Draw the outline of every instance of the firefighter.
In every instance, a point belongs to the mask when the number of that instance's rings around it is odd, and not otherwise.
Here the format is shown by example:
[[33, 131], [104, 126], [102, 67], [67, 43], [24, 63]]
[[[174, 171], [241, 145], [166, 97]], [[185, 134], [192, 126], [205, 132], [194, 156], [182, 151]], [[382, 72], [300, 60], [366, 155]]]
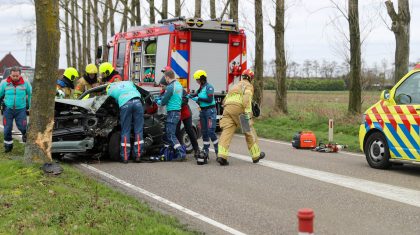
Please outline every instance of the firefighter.
[[75, 68], [71, 67], [70, 67], [65, 70], [62, 78], [57, 80], [57, 84], [56, 89], [57, 89], [56, 96], [60, 98], [72, 98], [72, 94], [74, 89], [74, 81], [79, 77], [79, 73], [78, 72]]
[[160, 106], [166, 106], [167, 116], [165, 130], [166, 131], [165, 140], [175, 151], [176, 159], [185, 159], [185, 154], [184, 150], [178, 140], [176, 136], [176, 129], [178, 124], [180, 120], [180, 114], [182, 102], [183, 87], [175, 77], [175, 75], [172, 69], [165, 69], [164, 75], [167, 84], [164, 94], [155, 101]]
[[190, 97], [193, 101], [197, 102], [200, 108], [200, 121], [202, 130], [203, 142], [203, 149], [205, 154], [207, 159], [209, 155], [210, 139], [212, 141], [215, 151], [217, 158], [218, 154], [218, 139], [216, 133], [217, 116], [216, 103], [214, 97], [214, 89], [212, 85], [207, 82], [207, 73], [203, 70], [197, 70], [193, 76], [194, 78], [200, 86], [200, 87], [195, 95], [190, 95]]
[[19, 130], [22, 134], [22, 141], [26, 143], [27, 112], [26, 112], [30, 107], [32, 91], [32, 88], [29, 82], [24, 80], [21, 75], [19, 67], [14, 67], [11, 69], [11, 73], [9, 77], [3, 80], [0, 84], [0, 97], [4, 97], [5, 109], [3, 114], [4, 136], [4, 152], [6, 153], [12, 151], [13, 147], [12, 131], [13, 127], [13, 120], [15, 119], [16, 124]]
[[114, 68], [111, 63], [107, 62], [103, 62], [99, 67], [99, 71], [102, 77], [102, 82], [105, 83], [111, 83], [115, 82], [122, 81], [122, 79], [119, 73]]
[[143, 130], [144, 118], [143, 105], [141, 101], [141, 95], [132, 81], [124, 81], [122, 82], [115, 82], [108, 85], [106, 90], [107, 94], [115, 99], [119, 105], [120, 111], [121, 139], [120, 155], [123, 163], [127, 163], [130, 156], [131, 138], [130, 140], [131, 130], [132, 126], [134, 126], [134, 134], [135, 138], [134, 141], [133, 156], [135, 156], [135, 162], [140, 162], [141, 152], [142, 147], [143, 143]]
[[84, 76], [77, 81], [76, 86], [74, 92], [74, 98], [76, 99], [80, 97], [84, 92], [97, 86], [101, 83], [100, 82], [97, 76], [98, 70], [95, 64], [91, 63], [93, 64], [88, 64], [85, 69], [85, 73]]
[[253, 96], [253, 86], [251, 83], [254, 77], [254, 73], [248, 69], [242, 73], [242, 80], [231, 88], [225, 98], [223, 104], [224, 109], [222, 118], [220, 122], [220, 125], [222, 129], [222, 133], [220, 137], [219, 156], [216, 160], [221, 165], [228, 165], [229, 163], [227, 160], [229, 153], [229, 145], [236, 130], [240, 125], [239, 116], [244, 113], [249, 121], [251, 130], [244, 135], [247, 143], [250, 154], [254, 163], [258, 163], [260, 159], [265, 158], [265, 153], [260, 150], [256, 133], [252, 125], [252, 108], [251, 104]]

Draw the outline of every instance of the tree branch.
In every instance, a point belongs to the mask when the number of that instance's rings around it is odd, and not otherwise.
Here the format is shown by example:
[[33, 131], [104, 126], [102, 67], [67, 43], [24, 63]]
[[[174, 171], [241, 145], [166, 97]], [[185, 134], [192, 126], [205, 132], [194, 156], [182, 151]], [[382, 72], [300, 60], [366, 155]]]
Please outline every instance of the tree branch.
[[399, 21], [398, 20], [398, 14], [397, 14], [393, 5], [393, 2], [389, 0], [387, 0], [385, 3], [387, 10], [388, 14], [393, 22]]

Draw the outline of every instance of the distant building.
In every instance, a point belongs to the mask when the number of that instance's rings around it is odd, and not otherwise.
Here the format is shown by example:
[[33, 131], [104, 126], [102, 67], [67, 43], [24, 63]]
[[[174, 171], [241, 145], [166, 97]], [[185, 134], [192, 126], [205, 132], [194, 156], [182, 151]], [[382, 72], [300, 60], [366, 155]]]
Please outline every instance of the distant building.
[[5, 69], [9, 67], [17, 66], [22, 67], [22, 66], [11, 53], [10, 51], [9, 53], [4, 56], [0, 61], [0, 75], [3, 75]]

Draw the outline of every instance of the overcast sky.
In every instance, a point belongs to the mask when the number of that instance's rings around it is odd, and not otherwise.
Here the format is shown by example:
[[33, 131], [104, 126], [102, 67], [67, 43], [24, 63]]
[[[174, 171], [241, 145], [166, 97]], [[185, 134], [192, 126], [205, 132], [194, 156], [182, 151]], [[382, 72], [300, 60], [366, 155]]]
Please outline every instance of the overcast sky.
[[[347, 23], [341, 15], [340, 11], [333, 7], [331, 0], [297, 0], [287, 1], [286, 16], [286, 47], [288, 60], [300, 63], [307, 59], [320, 61], [325, 59], [330, 61], [334, 60], [340, 63], [344, 61], [344, 43], [345, 37], [343, 33], [348, 31]], [[364, 41], [362, 48], [362, 57], [370, 67], [375, 63], [379, 64], [385, 59], [390, 66], [394, 59], [395, 41], [393, 33], [385, 25], [390, 23], [383, 0], [359, 0], [359, 6], [361, 30]], [[26, 58], [26, 39], [20, 31], [27, 28], [35, 27], [35, 17], [34, 8], [30, 0], [20, 0], [23, 4], [10, 4], [11, 0], [0, 0], [0, 58], [11, 51], [21, 64], [35, 65], [35, 34], [32, 35], [32, 59]], [[264, 59], [270, 61], [274, 59], [274, 35], [269, 23], [274, 23], [275, 15], [275, 7], [272, 0], [263, 0], [264, 16]], [[254, 49], [254, 37], [253, 33], [254, 15], [253, 0], [240, 0], [240, 27], [246, 28], [248, 40], [248, 60], [253, 59]], [[417, 61], [420, 57], [420, 28], [416, 26], [416, 22], [420, 22], [420, 1], [411, 0], [410, 4], [411, 12], [411, 40], [410, 61]], [[60, 62], [60, 68], [66, 68], [65, 53], [65, 37], [62, 32], [61, 39]], [[188, 17], [193, 14], [194, 0], [186, 0], [182, 14]], [[208, 1], [204, 0], [202, 10], [203, 18], [209, 18]], [[227, 0], [216, 0], [218, 17], [223, 9], [223, 3]], [[143, 23], [148, 23], [147, 4], [142, 9], [144, 14]], [[345, 12], [347, 0], [335, 0]], [[174, 12], [173, 1], [170, 0], [170, 14]], [[116, 22], [116, 29], [120, 29], [117, 17]], [[156, 6], [160, 6], [160, 0], [156, 0]]]

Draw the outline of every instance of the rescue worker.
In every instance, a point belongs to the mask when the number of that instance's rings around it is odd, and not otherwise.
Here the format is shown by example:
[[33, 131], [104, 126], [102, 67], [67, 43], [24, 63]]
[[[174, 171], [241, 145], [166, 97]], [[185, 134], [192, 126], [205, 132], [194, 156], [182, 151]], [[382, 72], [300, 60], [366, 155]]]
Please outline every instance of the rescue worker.
[[195, 95], [190, 95], [190, 98], [196, 102], [197, 102], [200, 108], [200, 121], [202, 130], [203, 142], [203, 149], [206, 156], [204, 157], [208, 158], [209, 154], [210, 138], [212, 142], [215, 150], [216, 158], [218, 155], [218, 139], [216, 133], [217, 116], [216, 103], [214, 97], [214, 89], [212, 85], [207, 82], [207, 73], [203, 70], [197, 70], [193, 76], [194, 78], [200, 86], [200, 87]]
[[131, 143], [130, 135], [132, 126], [134, 126], [134, 147], [132, 150], [133, 155], [135, 158], [135, 162], [140, 162], [141, 152], [142, 147], [143, 143], [143, 132], [144, 116], [143, 105], [141, 101], [141, 95], [132, 81], [124, 81], [122, 82], [118, 82], [112, 83], [108, 85], [106, 90], [107, 94], [115, 99], [118, 103], [120, 111], [121, 139], [120, 155], [123, 163], [128, 163], [130, 155]]
[[253, 96], [253, 86], [251, 83], [254, 78], [254, 73], [248, 69], [242, 73], [242, 80], [230, 89], [223, 102], [224, 111], [223, 112], [223, 116], [220, 122], [220, 125], [222, 129], [222, 133], [220, 137], [219, 156], [216, 160], [220, 165], [228, 165], [229, 163], [227, 160], [229, 153], [229, 146], [233, 136], [237, 128], [240, 127], [240, 122], [239, 117], [241, 114], [245, 114], [250, 123], [250, 131], [244, 134], [250, 154], [254, 163], [258, 163], [260, 159], [265, 158], [265, 153], [259, 149], [257, 135], [252, 125], [251, 114], [252, 116], [252, 108], [251, 104]]
[[32, 88], [30, 83], [22, 78], [21, 71], [19, 67], [14, 67], [11, 69], [11, 73], [9, 77], [3, 80], [0, 84], [0, 97], [4, 97], [5, 109], [3, 114], [4, 136], [4, 152], [6, 153], [12, 151], [13, 147], [12, 131], [13, 127], [13, 121], [14, 119], [19, 130], [22, 134], [22, 141], [26, 142], [27, 114], [27, 107], [29, 110], [30, 106], [32, 93]]
[[180, 120], [180, 113], [182, 102], [183, 87], [175, 77], [173, 70], [166, 68], [164, 72], [165, 79], [167, 84], [164, 94], [155, 101], [160, 106], [166, 106], [167, 116], [165, 129], [166, 135], [164, 139], [175, 151], [176, 159], [185, 159], [185, 153], [183, 149], [176, 136], [176, 129], [178, 124]]
[[57, 87], [56, 85], [57, 91], [56, 96], [60, 98], [64, 98], [68, 99], [73, 97], [74, 83], [75, 80], [79, 77], [79, 73], [78, 72], [75, 68], [71, 67], [70, 67], [65, 70], [62, 78], [57, 80]]
[[101, 83], [100, 82], [97, 75], [98, 71], [96, 65], [92, 63], [93, 64], [88, 64], [85, 69], [85, 73], [84, 76], [77, 81], [74, 92], [74, 98], [76, 99], [80, 97], [84, 92], [97, 86]]
[[115, 70], [111, 63], [107, 62], [103, 62], [99, 67], [99, 71], [102, 77], [102, 82], [105, 83], [110, 83], [122, 81], [122, 78], [118, 72], [118, 71]]

